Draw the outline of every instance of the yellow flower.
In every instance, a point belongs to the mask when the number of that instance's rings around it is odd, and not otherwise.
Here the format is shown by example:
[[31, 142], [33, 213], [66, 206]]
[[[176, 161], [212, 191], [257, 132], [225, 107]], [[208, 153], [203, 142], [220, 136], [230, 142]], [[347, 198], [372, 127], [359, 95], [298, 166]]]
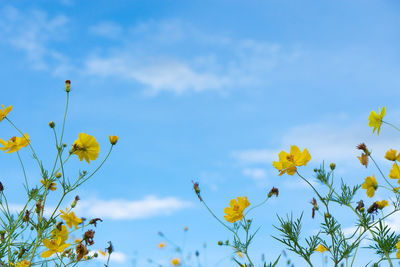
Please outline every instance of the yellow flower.
[[78, 224], [82, 223], [82, 219], [78, 218], [72, 211], [68, 213], [68, 209], [65, 210], [67, 211], [60, 210], [62, 214], [62, 215], [59, 216], [65, 221], [65, 223], [69, 226], [67, 227], [72, 228], [72, 225], [77, 229]]
[[[61, 242], [64, 243], [68, 238], [68, 234], [69, 234], [66, 226], [64, 225], [59, 226], [61, 227], [55, 227], [54, 228], [51, 233], [53, 239], [61, 238]], [[59, 228], [60, 228], [62, 229], [60, 230]]]
[[393, 163], [393, 166], [389, 174], [389, 177], [393, 179], [400, 179], [400, 167], [395, 163]]
[[330, 250], [326, 248], [321, 244], [319, 244], [315, 250], [316, 251], [323, 253], [324, 252]]
[[12, 106], [10, 106], [6, 108], [5, 107], [4, 105], [1, 105], [3, 109], [0, 109], [0, 122], [5, 118], [12, 109]]
[[243, 213], [244, 209], [248, 207], [250, 204], [246, 196], [242, 197], [237, 197], [237, 201], [236, 199], [232, 199], [229, 204], [231, 206], [225, 208], [224, 211], [225, 214], [224, 217], [227, 221], [233, 223], [243, 218]]
[[104, 251], [100, 250], [97, 251], [103, 256], [106, 256], [108, 254]]
[[180, 265], [181, 262], [179, 258], [174, 258], [171, 260], [171, 264], [174, 266], [176, 266]]
[[9, 139], [7, 142], [2, 139], [0, 139], [0, 143], [5, 147], [0, 147], [0, 150], [4, 151], [8, 151], [5, 153], [11, 153], [15, 152], [19, 150], [23, 147], [26, 147], [29, 143], [30, 142], [28, 134], [27, 133], [22, 137], [15, 137], [15, 136]]
[[158, 244], [158, 248], [164, 248], [166, 244], [164, 243], [166, 242], [162, 242]]
[[243, 258], [243, 254], [239, 251], [235, 253], [239, 256], [237, 257]]
[[378, 209], [382, 209], [387, 206], [389, 206], [388, 201], [384, 200], [380, 201], [376, 201], [376, 203], [378, 207]]
[[284, 152], [286, 151], [281, 151], [279, 154], [279, 162], [273, 162], [273, 166], [279, 171], [280, 171], [279, 175], [284, 175], [282, 174], [286, 173], [289, 175], [294, 175], [294, 174], [297, 170], [296, 166], [305, 166], [311, 159], [311, 157], [307, 149], [304, 149], [302, 153], [299, 148], [297, 146], [293, 145], [292, 147], [291, 145], [290, 153]]
[[369, 127], [373, 127], [373, 134], [377, 129], [377, 135], [379, 135], [380, 129], [382, 122], [383, 118], [385, 115], [385, 107], [382, 107], [382, 110], [379, 109], [379, 113], [378, 115], [375, 111], [371, 111], [369, 118]]
[[26, 260], [22, 260], [24, 261], [19, 262], [16, 264], [11, 263], [12, 266], [19, 267], [27, 267], [31, 266], [30, 262]]
[[54, 182], [49, 183], [49, 180], [44, 181], [42, 178], [41, 181], [42, 185], [46, 188], [47, 186], [49, 190], [54, 191], [57, 189], [56, 183]]
[[96, 139], [92, 136], [85, 133], [80, 133], [78, 139], [73, 143], [73, 147], [71, 152], [79, 157], [79, 158], [81, 162], [83, 158], [89, 164], [89, 160], [93, 160], [97, 159], [99, 152], [100, 148], [98, 143]]
[[400, 258], [400, 239], [399, 241], [396, 245], [396, 249], [398, 250], [396, 254], [396, 257], [399, 258]]
[[119, 138], [118, 136], [113, 136], [109, 135], [109, 140], [111, 144], [111, 145], [115, 145], [117, 142]]
[[400, 153], [397, 154], [397, 150], [396, 150], [391, 149], [387, 151], [385, 155], [385, 158], [391, 161], [400, 161]]
[[374, 196], [376, 189], [377, 191], [378, 185], [378, 184], [374, 175], [371, 177], [367, 177], [362, 185], [363, 190], [364, 189], [367, 189], [366, 195], [371, 198]]
[[43, 241], [43, 245], [49, 250], [43, 252], [41, 255], [41, 257], [45, 258], [49, 257], [55, 253], [59, 252], [60, 253], [64, 251], [70, 244], [69, 243], [65, 244], [64, 241], [63, 243], [61, 237], [59, 237], [56, 239], [49, 240], [51, 239], [46, 239]]

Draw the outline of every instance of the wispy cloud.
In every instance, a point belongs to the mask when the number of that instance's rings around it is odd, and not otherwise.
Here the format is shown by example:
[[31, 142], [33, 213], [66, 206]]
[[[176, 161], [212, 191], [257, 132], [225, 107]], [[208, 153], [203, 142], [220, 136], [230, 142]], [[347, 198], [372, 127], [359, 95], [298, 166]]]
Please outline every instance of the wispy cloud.
[[5, 42], [17, 49], [25, 53], [33, 69], [48, 69], [51, 62], [59, 62], [65, 59], [63, 55], [56, 50], [51, 48], [50, 43], [62, 39], [66, 32], [66, 25], [68, 21], [67, 17], [63, 15], [48, 16], [47, 13], [37, 10], [21, 11], [13, 7], [10, 6], [0, 9], [0, 42]]
[[243, 170], [243, 175], [251, 178], [255, 180], [261, 180], [266, 178], [267, 176], [266, 171], [264, 169], [260, 168], [246, 168], [244, 169]]
[[[117, 251], [113, 251], [110, 257], [110, 262], [115, 263], [122, 264], [127, 263], [128, 259], [128, 257], [125, 253]], [[105, 263], [107, 261], [108, 257], [108, 255], [103, 256], [102, 254], [98, 253], [96, 254], [98, 254], [97, 258], [95, 258], [97, 261]], [[93, 256], [96, 251], [92, 251], [88, 253], [90, 254], [89, 255]]]
[[[175, 197], [160, 197], [149, 195], [139, 200], [114, 199], [106, 200], [96, 198], [92, 198], [87, 200], [81, 200], [74, 210], [78, 216], [85, 216], [93, 218], [95, 217], [99, 217], [103, 219], [124, 220], [135, 220], [163, 216], [168, 216], [187, 208], [191, 207], [192, 203], [188, 201], [185, 201]], [[24, 206], [21, 204], [10, 203], [9, 206], [10, 211], [16, 213], [21, 212]], [[53, 206], [47, 206], [44, 213], [46, 216], [50, 216], [53, 212], [54, 208]], [[34, 207], [34, 204], [30, 205]]]
[[337, 118], [329, 122], [318, 122], [294, 127], [288, 130], [278, 141], [278, 145], [271, 148], [256, 148], [245, 150], [232, 152], [231, 156], [243, 165], [262, 164], [271, 165], [273, 161], [277, 161], [279, 152], [282, 150], [289, 151], [291, 145], [297, 145], [302, 149], [307, 148], [311, 155], [313, 161], [318, 162], [326, 161], [340, 163], [347, 166], [351, 165], [358, 164], [357, 156], [361, 153], [354, 147], [364, 141], [372, 151], [376, 158], [383, 158], [385, 153], [392, 145], [400, 142], [400, 137], [386, 133], [385, 137], [372, 135], [369, 131], [367, 124], [364, 120], [355, 118], [354, 122], [350, 124], [346, 119], [341, 120]]
[[114, 22], [108, 21], [103, 21], [105, 22], [100, 22], [99, 24], [92, 26], [89, 28], [89, 32], [95, 35], [107, 38], [114, 39], [115, 39], [122, 36], [120, 35], [124, 32], [123, 31], [122, 27], [118, 24]]
[[162, 198], [154, 196], [147, 196], [140, 200], [129, 200], [119, 199], [103, 200], [94, 198], [90, 200], [82, 200], [77, 207], [77, 214], [82, 214], [83, 216], [94, 217], [98, 217], [106, 219], [123, 220], [134, 220], [162, 216], [167, 216], [189, 207], [193, 204], [175, 197], [166, 197]]
[[[154, 95], [163, 91], [179, 94], [186, 92], [199, 92], [207, 90], [216, 90], [224, 92], [234, 86], [251, 86], [260, 84], [266, 74], [282, 63], [287, 62], [296, 58], [296, 52], [283, 51], [280, 45], [251, 39], [235, 39], [228, 36], [221, 36], [205, 33], [191, 26], [178, 20], [154, 21], [139, 23], [128, 29], [121, 29], [127, 32], [121, 43], [107, 49], [100, 49], [85, 60], [85, 74], [103, 77], [114, 77], [137, 82], [145, 86], [148, 92]], [[108, 22], [93, 27], [99, 34], [110, 35], [114, 34], [113, 27], [118, 32], [121, 28]]]

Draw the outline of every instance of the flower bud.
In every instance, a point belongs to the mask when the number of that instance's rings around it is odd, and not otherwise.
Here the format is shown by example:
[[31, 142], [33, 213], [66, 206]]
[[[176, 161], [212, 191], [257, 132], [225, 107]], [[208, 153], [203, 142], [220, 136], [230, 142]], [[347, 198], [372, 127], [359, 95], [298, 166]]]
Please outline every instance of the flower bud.
[[2, 183], [0, 181], [0, 192], [4, 191], [4, 187]]
[[222, 241], [218, 241], [218, 245], [221, 246], [223, 245], [223, 242]]
[[117, 142], [119, 138], [118, 136], [113, 136], [109, 135], [109, 140], [111, 144], [111, 145], [115, 145]]
[[52, 128], [56, 127], [55, 126], [55, 123], [52, 121], [49, 122], [49, 127]]
[[336, 166], [335, 163], [331, 163], [330, 165], [330, 169], [333, 171], [334, 170]]
[[66, 80], [65, 83], [65, 90], [67, 93], [70, 92], [70, 87], [71, 81], [70, 80]]
[[56, 178], [61, 178], [61, 176], [62, 176], [60, 172], [59, 171], [56, 175]]
[[268, 194], [268, 196], [269, 198], [273, 196], [274, 194], [277, 198], [279, 194], [279, 192], [278, 188], [273, 187]]

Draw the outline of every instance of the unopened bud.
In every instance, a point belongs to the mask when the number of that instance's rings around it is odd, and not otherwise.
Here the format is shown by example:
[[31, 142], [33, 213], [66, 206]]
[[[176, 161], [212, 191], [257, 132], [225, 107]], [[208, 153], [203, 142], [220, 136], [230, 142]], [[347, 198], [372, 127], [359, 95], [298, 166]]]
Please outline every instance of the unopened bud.
[[335, 163], [331, 163], [330, 165], [330, 169], [333, 171], [335, 169], [336, 165]]
[[65, 83], [65, 90], [67, 93], [70, 92], [70, 88], [71, 82], [70, 80], [66, 80]]
[[279, 192], [278, 188], [273, 187], [268, 194], [268, 196], [269, 198], [273, 196], [274, 194], [277, 198], [279, 194]]
[[52, 121], [49, 122], [49, 127], [52, 128], [56, 127], [55, 126], [55, 123]]
[[61, 176], [62, 176], [60, 172], [59, 171], [56, 175], [56, 178], [61, 178]]
[[223, 245], [223, 242], [222, 241], [218, 241], [218, 245], [221, 246]]

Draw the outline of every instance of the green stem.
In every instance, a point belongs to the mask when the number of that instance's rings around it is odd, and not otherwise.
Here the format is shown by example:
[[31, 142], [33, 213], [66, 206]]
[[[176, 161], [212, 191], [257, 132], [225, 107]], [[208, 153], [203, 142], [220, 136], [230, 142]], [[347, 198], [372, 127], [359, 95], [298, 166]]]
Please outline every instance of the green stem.
[[27, 190], [29, 190], [29, 188], [26, 174], [24, 166], [18, 151], [17, 150], [17, 155], [23, 171], [25, 181]]
[[398, 131], [400, 132], [400, 129], [392, 124], [385, 121], [381, 121], [384, 123], [392, 127]]
[[[39, 165], [40, 167], [41, 165], [37, 156], [34, 149], [33, 148], [31, 144], [30, 140], [26, 139], [28, 142], [28, 144], [34, 156], [34, 157]], [[25, 138], [23, 132], [18, 129], [12, 122], [13, 121], [9, 120], [6, 116], [6, 120], [21, 134], [23, 138]]]
[[383, 178], [389, 186], [393, 189], [394, 189], [393, 185], [388, 181], [383, 173], [376, 162], [371, 155], [371, 153], [369, 156], [380, 173]]
[[270, 197], [267, 197], [265, 200], [258, 204], [254, 206], [249, 209], [248, 210], [244, 215], [245, 216], [252, 210], [261, 206], [267, 202]]

